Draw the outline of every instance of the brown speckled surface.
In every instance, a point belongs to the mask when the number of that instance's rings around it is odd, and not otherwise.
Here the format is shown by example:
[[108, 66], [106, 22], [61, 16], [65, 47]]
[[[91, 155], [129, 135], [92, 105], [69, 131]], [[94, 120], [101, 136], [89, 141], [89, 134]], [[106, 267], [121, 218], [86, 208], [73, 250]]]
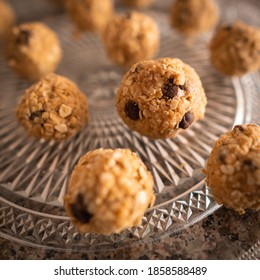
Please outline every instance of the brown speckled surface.
[[[222, 207], [213, 214], [182, 232], [176, 235], [165, 238], [163, 240], [152, 243], [140, 245], [133, 247], [120, 249], [112, 251], [89, 252], [60, 252], [49, 250], [43, 250], [34, 248], [26, 247], [11, 241], [0, 238], [0, 259], [94, 259], [186, 259], [238, 259], [255, 244], [260, 240], [260, 212], [247, 211], [245, 215], [241, 216], [235, 212], [226, 209]], [[253, 257], [260, 259], [259, 253]]]

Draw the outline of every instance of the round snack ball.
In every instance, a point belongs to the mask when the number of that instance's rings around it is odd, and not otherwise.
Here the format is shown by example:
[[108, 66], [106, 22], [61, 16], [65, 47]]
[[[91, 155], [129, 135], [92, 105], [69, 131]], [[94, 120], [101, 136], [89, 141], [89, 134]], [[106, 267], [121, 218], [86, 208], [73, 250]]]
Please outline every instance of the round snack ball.
[[64, 77], [51, 73], [46, 76], [26, 90], [16, 111], [17, 118], [31, 136], [38, 138], [61, 140], [69, 137], [75, 134], [83, 128], [88, 123], [88, 105], [86, 97], [78, 88], [75, 84], [68, 79]]
[[212, 39], [210, 46], [211, 62], [218, 70], [224, 74], [232, 76], [239, 76], [258, 69], [260, 68], [260, 29], [255, 28], [238, 21], [231, 25], [221, 27], [216, 33]]
[[122, 0], [122, 3], [125, 5], [133, 7], [146, 7], [150, 5], [151, 4], [153, 0]]
[[150, 17], [144, 14], [137, 12], [130, 12], [123, 14], [115, 15], [109, 22], [106, 28], [103, 33], [103, 40], [105, 48], [109, 58], [114, 62], [119, 65], [127, 67], [139, 61], [146, 59], [150, 59], [154, 57], [158, 50], [160, 41], [160, 35], [159, 30], [155, 21]]
[[33, 23], [26, 23], [13, 27], [9, 37], [6, 43], [4, 52], [8, 65], [20, 76], [34, 80], [38, 80], [47, 74], [53, 72], [56, 68], [62, 57], [62, 52], [58, 38], [52, 30], [42, 23], [35, 22]]
[[236, 125], [233, 130], [222, 135], [219, 138], [215, 143], [207, 163], [205, 170], [207, 185], [211, 188], [214, 199], [220, 204], [239, 212], [241, 214], [245, 213], [244, 209], [250, 208], [256, 210], [260, 210], [260, 127], [253, 124], [249, 124], [245, 125]]
[[138, 156], [134, 153], [127, 149], [97, 149], [86, 154], [80, 158], [79, 162], [73, 170], [65, 197], [65, 206], [67, 214], [70, 216], [72, 222], [80, 232], [84, 233], [89, 232], [105, 234], [117, 233], [127, 227], [139, 226], [143, 216], [149, 205], [152, 206], [155, 198], [153, 191], [154, 182], [151, 174]]
[[214, 28], [218, 21], [219, 17], [219, 10], [214, 0], [178, 0], [173, 3], [171, 10], [170, 17], [172, 26], [178, 30], [182, 34], [185, 36], [196, 36], [202, 33], [207, 32]]
[[4, 0], [0, 0], [0, 40], [4, 40], [10, 31], [15, 22], [15, 15], [13, 10], [9, 4], [5, 1]]
[[133, 65], [123, 78], [117, 93], [117, 109], [119, 114], [125, 123], [132, 129], [143, 135], [153, 138], [164, 138], [173, 137], [179, 132], [186, 129], [193, 123], [198, 120], [203, 118], [205, 113], [206, 99], [205, 93], [200, 79], [194, 69], [177, 58], [162, 58], [160, 59], [141, 62]]
[[88, 31], [97, 31], [99, 32], [103, 30], [113, 13], [113, 0], [101, 0], [103, 1], [97, 0], [67, 0], [65, 4], [65, 8], [71, 19], [76, 26], [77, 32]]

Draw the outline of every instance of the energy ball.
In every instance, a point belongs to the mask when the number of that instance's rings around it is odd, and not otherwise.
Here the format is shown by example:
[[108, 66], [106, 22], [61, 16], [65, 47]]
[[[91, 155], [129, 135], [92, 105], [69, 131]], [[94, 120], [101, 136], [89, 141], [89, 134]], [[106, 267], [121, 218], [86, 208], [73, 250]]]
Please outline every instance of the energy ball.
[[62, 52], [59, 40], [55, 33], [52, 30], [42, 23], [35, 22], [33, 23], [26, 23], [13, 27], [6, 43], [4, 52], [8, 65], [19, 75], [27, 79], [37, 80], [49, 73], [54, 72], [62, 57]]
[[137, 12], [130, 12], [123, 14], [115, 15], [109, 22], [106, 28], [103, 33], [103, 41], [108, 57], [115, 63], [124, 67], [128, 67], [137, 62], [142, 60], [149, 59], [153, 58], [157, 52], [159, 47], [160, 39], [160, 35], [159, 30], [155, 21], [150, 17], [144, 14]]
[[0, 40], [5, 40], [7, 36], [15, 22], [15, 15], [13, 10], [9, 4], [5, 1], [4, 0], [0, 0]]
[[133, 65], [123, 78], [120, 86], [117, 92], [116, 100], [118, 113], [127, 126], [143, 135], [153, 138], [166, 138], [173, 137], [178, 133], [188, 128], [191, 124], [204, 117], [206, 104], [206, 96], [200, 78], [193, 68], [176, 58], [160, 58], [160, 59], [141, 62]]
[[249, 124], [245, 125], [236, 125], [233, 130], [222, 135], [220, 137], [215, 143], [207, 163], [205, 170], [207, 185], [211, 188], [214, 199], [219, 203], [240, 213], [243, 214], [247, 208], [258, 210], [260, 209], [260, 127], [253, 124]]
[[51, 73], [46, 76], [26, 90], [16, 111], [17, 118], [31, 136], [38, 138], [61, 140], [72, 136], [82, 129], [88, 123], [88, 105], [86, 97], [78, 88], [75, 84], [68, 79], [64, 77]]
[[153, 1], [154, 0], [122, 0], [122, 3], [127, 6], [135, 7], [140, 8], [149, 6]]
[[189, 37], [196, 36], [208, 31], [212, 30], [217, 23], [219, 19], [219, 10], [214, 0], [178, 0], [173, 3], [170, 13], [170, 17], [172, 26], [178, 30], [182, 34]]
[[218, 70], [224, 74], [232, 76], [240, 76], [249, 72], [254, 71], [260, 68], [260, 29], [255, 28], [238, 21], [231, 25], [224, 26], [218, 29], [212, 40], [210, 44], [210, 48], [211, 62]]
[[134, 153], [127, 149], [97, 149], [86, 154], [80, 158], [79, 162], [73, 170], [65, 197], [65, 205], [66, 211], [72, 222], [80, 232], [84, 233], [89, 232], [104, 234], [108, 234], [120, 232], [127, 227], [139, 226], [143, 216], [147, 208], [153, 204], [155, 198], [153, 191], [154, 182], [151, 174], [138, 156]]
[[101, 0], [103, 1], [97, 0], [67, 0], [65, 4], [65, 8], [71, 19], [76, 26], [77, 32], [90, 31], [95, 31], [99, 32], [103, 30], [113, 13], [113, 0]]

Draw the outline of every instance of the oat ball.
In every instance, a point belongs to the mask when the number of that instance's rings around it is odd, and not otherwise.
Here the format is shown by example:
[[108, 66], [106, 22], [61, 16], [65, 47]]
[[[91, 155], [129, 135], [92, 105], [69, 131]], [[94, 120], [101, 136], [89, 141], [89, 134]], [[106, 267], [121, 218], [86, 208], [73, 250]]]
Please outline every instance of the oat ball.
[[65, 7], [67, 12], [75, 26], [78, 33], [85, 31], [90, 31], [99, 32], [103, 30], [113, 13], [113, 0], [101, 0], [103, 1], [97, 0], [66, 0]]
[[212, 30], [217, 23], [219, 19], [219, 10], [214, 0], [178, 0], [174, 2], [170, 11], [170, 18], [172, 26], [178, 30], [182, 35], [187, 36], [196, 36], [208, 31]]
[[13, 10], [9, 4], [5, 1], [4, 0], [0, 0], [0, 40], [5, 40], [7, 36], [15, 22], [15, 15]]
[[260, 127], [254, 124], [248, 124], [235, 126], [233, 130], [222, 135], [219, 138], [215, 143], [207, 163], [205, 170], [207, 185], [211, 188], [213, 196], [217, 202], [242, 214], [246, 211], [243, 210], [249, 208], [257, 210], [260, 210]]
[[61, 140], [72, 136], [81, 130], [88, 123], [88, 105], [86, 97], [78, 88], [75, 84], [68, 79], [64, 77], [51, 73], [46, 76], [26, 90], [16, 111], [17, 118], [31, 136], [38, 138]]
[[127, 6], [141, 8], [149, 6], [153, 1], [154, 0], [122, 0], [122, 3]]
[[212, 40], [210, 44], [210, 50], [211, 62], [218, 70], [224, 74], [232, 76], [240, 76], [249, 72], [254, 71], [260, 68], [260, 29], [255, 28], [238, 21], [231, 25], [224, 26], [218, 29]]
[[155, 198], [153, 191], [154, 182], [151, 174], [138, 156], [134, 153], [127, 149], [97, 149], [86, 154], [81, 158], [72, 173], [65, 198], [65, 205], [66, 211], [72, 222], [80, 232], [84, 233], [89, 232], [105, 234], [117, 233], [127, 227], [139, 226], [143, 216], [147, 208], [153, 204]]
[[142, 60], [149, 59], [153, 58], [157, 52], [159, 47], [160, 37], [159, 30], [155, 21], [150, 17], [144, 14], [137, 12], [130, 12], [128, 13], [115, 15], [109, 22], [103, 34], [103, 41], [108, 57], [115, 63], [122, 66], [128, 67], [137, 62]]
[[159, 58], [161, 59], [141, 62], [133, 65], [123, 78], [120, 86], [117, 92], [116, 100], [118, 113], [127, 126], [143, 135], [153, 138], [165, 138], [174, 137], [177, 133], [186, 129], [192, 124], [198, 120], [203, 118], [205, 113], [206, 99], [205, 93], [200, 78], [193, 68], [176, 58]]
[[6, 43], [4, 52], [8, 65], [19, 75], [28, 79], [37, 80], [56, 69], [62, 57], [62, 52], [59, 40], [55, 33], [48, 27], [42, 23], [35, 22], [31, 23], [26, 23], [13, 27]]

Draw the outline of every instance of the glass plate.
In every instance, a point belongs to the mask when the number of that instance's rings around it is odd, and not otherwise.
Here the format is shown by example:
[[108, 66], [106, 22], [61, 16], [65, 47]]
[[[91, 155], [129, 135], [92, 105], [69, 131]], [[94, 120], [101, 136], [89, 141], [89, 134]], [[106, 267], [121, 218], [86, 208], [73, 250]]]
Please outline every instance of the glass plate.
[[[201, 170], [204, 166], [214, 142], [219, 135], [231, 129], [235, 124], [252, 122], [259, 123], [260, 119], [259, 106], [260, 102], [258, 97], [260, 89], [259, 73], [250, 74], [240, 78], [231, 79], [222, 76], [211, 67], [207, 47], [210, 34], [195, 41], [192, 45], [188, 45], [169, 26], [166, 10], [153, 8], [147, 12], [158, 21], [161, 33], [161, 46], [158, 57], [179, 57], [196, 69], [202, 80], [208, 99], [206, 117], [175, 139], [160, 140], [154, 141], [129, 130], [118, 117], [114, 102], [115, 92], [125, 71], [111, 64], [107, 58], [98, 37], [92, 34], [85, 34], [78, 40], [72, 40], [72, 27], [66, 16], [61, 14], [42, 20], [56, 31], [60, 38], [64, 53], [63, 60], [57, 72], [70, 78], [87, 94], [90, 105], [90, 125], [76, 136], [66, 141], [59, 143], [35, 140], [28, 137], [22, 127], [16, 122], [15, 109], [24, 90], [30, 85], [29, 81], [18, 79], [6, 66], [1, 56], [0, 61], [0, 83], [1, 87], [0, 120], [0, 236], [28, 245], [59, 250], [106, 250], [135, 245], [139, 243], [153, 241], [162, 238], [166, 235], [177, 232], [195, 223], [216, 210], [220, 206], [216, 204], [204, 182], [204, 176]], [[146, 211], [141, 226], [126, 229], [120, 234], [106, 236], [89, 233], [80, 235], [70, 222], [64, 210], [63, 199], [70, 173], [81, 155], [98, 147], [109, 148], [128, 148], [137, 152], [153, 175], [155, 181], [156, 205]], [[226, 22], [239, 17], [250, 23], [257, 23], [259, 10], [254, 1], [248, 2], [236, 1], [234, 6], [230, 0], [222, 15], [222, 21]]]

